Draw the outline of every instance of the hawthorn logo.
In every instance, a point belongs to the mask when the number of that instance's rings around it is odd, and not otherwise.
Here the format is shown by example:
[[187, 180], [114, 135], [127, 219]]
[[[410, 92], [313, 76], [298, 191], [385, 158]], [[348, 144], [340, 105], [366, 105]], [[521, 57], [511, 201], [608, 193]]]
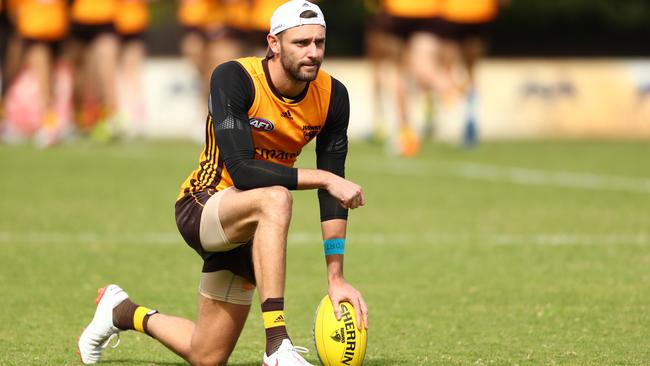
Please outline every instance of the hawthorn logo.
[[303, 129], [303, 134], [306, 141], [310, 141], [320, 133], [321, 127], [320, 125], [314, 126], [308, 125], [304, 125], [302, 129]]
[[342, 328], [339, 330], [335, 330], [330, 336], [330, 338], [336, 342], [345, 343], [344, 329]]
[[270, 121], [266, 119], [258, 117], [254, 117], [249, 119], [249, 122], [250, 126], [257, 130], [262, 131], [267, 131], [265, 132], [272, 131], [274, 128], [274, 124]]

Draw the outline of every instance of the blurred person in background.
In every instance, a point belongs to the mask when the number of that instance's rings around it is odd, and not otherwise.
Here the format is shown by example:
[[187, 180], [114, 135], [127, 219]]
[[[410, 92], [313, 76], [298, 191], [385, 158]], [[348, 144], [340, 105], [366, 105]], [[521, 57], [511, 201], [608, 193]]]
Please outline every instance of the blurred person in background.
[[0, 98], [0, 142], [11, 141], [11, 137], [5, 117], [5, 113], [6, 103], [5, 99], [9, 88], [10, 82], [20, 69], [22, 56], [22, 47], [23, 43], [15, 28], [16, 18], [16, 11], [18, 0], [0, 0]]
[[[11, 30], [9, 22], [5, 5], [3, 1], [4, 0], [0, 0], [0, 96], [4, 94], [3, 85], [4, 65], [7, 46], [8, 41]], [[0, 123], [2, 120], [2, 108], [0, 103]]]
[[4, 83], [3, 91], [6, 95], [10, 82], [20, 69], [22, 61], [23, 49], [23, 43], [20, 36], [16, 30], [16, 15], [18, 4], [21, 0], [2, 0], [2, 6], [3, 10], [0, 14], [0, 25], [4, 33], [0, 35], [0, 39], [5, 39], [6, 44], [4, 58], [2, 59]]
[[145, 33], [150, 24], [150, 17], [149, 0], [121, 0], [115, 21], [115, 27], [121, 39], [121, 49], [118, 69], [119, 91], [118, 100], [120, 113], [119, 120], [122, 124], [119, 132], [132, 137], [144, 134], [144, 124], [146, 120], [146, 112], [142, 79], [142, 68], [146, 55]]
[[34, 136], [38, 146], [48, 146], [57, 142], [70, 122], [70, 88], [63, 90], [66, 75], [55, 66], [61, 43], [68, 30], [68, 15], [67, 2], [63, 0], [19, 0], [13, 3], [16, 28], [22, 43], [22, 51], [20, 57], [21, 68], [11, 82], [5, 101], [6, 122], [5, 138], [21, 139]]
[[9, 39], [12, 32], [4, 0], [0, 0], [0, 136], [2, 136], [2, 131], [4, 119], [4, 92], [6, 80], [6, 73], [5, 62]]
[[442, 21], [439, 26], [443, 40], [443, 45], [441, 51], [442, 69], [453, 82], [458, 92], [462, 95], [465, 106], [463, 133], [463, 144], [467, 147], [473, 147], [478, 141], [477, 113], [478, 107], [476, 81], [476, 65], [485, 52], [485, 37], [488, 31], [489, 24], [496, 18], [500, 5], [507, 5], [508, 0], [444, 0], [442, 12]]
[[20, 0], [0, 0], [0, 55], [2, 58], [0, 61], [0, 74], [2, 78], [2, 95], [4, 96], [8, 88], [10, 80], [15, 76], [19, 69], [21, 64], [22, 48], [23, 43], [15, 29], [16, 17], [16, 12], [17, 6]]
[[249, 30], [248, 26], [251, 17], [249, 5], [249, 0], [220, 0], [212, 3], [212, 9], [209, 13], [209, 18], [206, 31], [208, 41], [206, 52], [207, 67], [205, 77], [206, 81], [209, 80], [212, 70], [217, 66], [222, 63], [235, 58], [241, 57], [244, 53], [246, 46], [246, 40]]
[[206, 58], [206, 54], [207, 38], [206, 31], [210, 18], [210, 12], [214, 10], [216, 0], [179, 0], [177, 7], [177, 20], [181, 28], [181, 34], [180, 47], [182, 56], [194, 66], [201, 78], [201, 90], [203, 95], [207, 96], [209, 92], [209, 86], [207, 81], [205, 75], [210, 72]]
[[250, 0], [181, 0], [178, 6], [178, 14], [177, 18], [182, 27], [181, 50], [185, 58], [189, 60], [196, 68], [200, 74], [203, 94], [207, 99], [209, 92], [209, 78], [214, 67], [230, 59], [239, 57], [243, 54], [246, 47], [246, 38], [248, 34], [250, 19]]
[[[375, 118], [380, 119], [384, 112], [379, 110], [382, 86], [381, 59], [387, 57], [394, 62], [397, 75], [394, 82], [395, 98], [398, 123], [398, 128], [393, 142], [395, 153], [404, 156], [413, 156], [418, 153], [420, 146], [419, 138], [412, 125], [412, 117], [409, 111], [410, 96], [409, 91], [409, 83], [414, 82], [419, 90], [423, 91], [430, 100], [430, 92], [439, 86], [437, 67], [437, 55], [439, 43], [434, 31], [434, 21], [440, 14], [442, 0], [423, 1], [415, 0], [382, 0], [378, 5], [376, 21], [367, 38], [368, 52], [373, 64], [373, 70], [375, 109]], [[381, 134], [382, 124], [375, 122], [375, 134]]]
[[249, 33], [247, 42], [248, 49], [247, 53], [255, 56], [262, 57], [266, 54], [268, 45], [266, 41], [266, 35], [267, 35], [271, 17], [276, 8], [286, 2], [288, 0], [251, 0], [251, 7], [249, 13], [253, 15], [249, 19], [248, 23]]
[[384, 42], [388, 36], [381, 24], [382, 17], [385, 17], [378, 0], [363, 0], [367, 16], [365, 27], [364, 39], [366, 56], [371, 61], [373, 103], [372, 108], [372, 124], [369, 139], [374, 142], [382, 143], [386, 140], [385, 112], [382, 99], [384, 88], [382, 69], [383, 60], [388, 57], [387, 46]]
[[71, 7], [71, 34], [72, 38], [71, 51], [73, 55], [75, 71], [75, 105], [78, 113], [77, 122], [82, 132], [91, 134], [92, 138], [99, 141], [106, 141], [112, 137], [114, 132], [117, 128], [117, 98], [116, 79], [119, 45], [119, 39], [116, 33], [114, 22], [121, 0], [73, 0]]

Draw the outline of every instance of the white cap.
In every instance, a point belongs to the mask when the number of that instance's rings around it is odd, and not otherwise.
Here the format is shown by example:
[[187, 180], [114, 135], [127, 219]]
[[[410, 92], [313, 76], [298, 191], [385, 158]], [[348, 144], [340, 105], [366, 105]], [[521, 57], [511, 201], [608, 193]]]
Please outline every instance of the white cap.
[[[270, 23], [270, 34], [275, 35], [287, 29], [308, 24], [314, 24], [326, 27], [324, 16], [320, 8], [316, 5], [310, 2], [303, 0], [290, 0], [277, 8], [272, 15]], [[303, 12], [311, 10], [316, 13], [316, 17], [308, 18], [301, 18], [300, 16]]]

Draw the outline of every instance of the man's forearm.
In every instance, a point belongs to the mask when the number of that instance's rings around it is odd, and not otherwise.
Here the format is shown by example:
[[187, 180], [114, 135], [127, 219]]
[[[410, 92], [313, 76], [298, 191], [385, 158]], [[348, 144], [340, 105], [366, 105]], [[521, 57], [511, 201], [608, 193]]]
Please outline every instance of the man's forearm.
[[[346, 234], [347, 220], [337, 219], [322, 222], [321, 225], [323, 240], [334, 239], [345, 239]], [[329, 283], [342, 279], [343, 279], [343, 263], [344, 255], [338, 254], [326, 255], [327, 274]]]
[[318, 169], [314, 169], [298, 168], [297, 177], [297, 189], [327, 189], [329, 184], [335, 176], [334, 174], [324, 170]]

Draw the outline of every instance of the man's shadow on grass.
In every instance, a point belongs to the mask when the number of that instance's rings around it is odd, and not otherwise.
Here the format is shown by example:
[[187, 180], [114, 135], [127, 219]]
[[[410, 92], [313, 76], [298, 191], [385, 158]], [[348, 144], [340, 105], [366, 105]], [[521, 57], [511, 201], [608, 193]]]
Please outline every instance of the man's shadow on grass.
[[171, 362], [167, 361], [155, 362], [145, 359], [112, 359], [110, 360], [102, 360], [100, 364], [111, 365], [135, 365], [158, 366], [187, 366], [188, 364], [182, 361]]
[[[393, 359], [374, 359], [372, 360], [366, 360], [363, 362], [363, 366], [385, 366], [406, 365], [408, 361]], [[253, 363], [249, 362], [239, 363], [235, 362], [233, 363], [228, 363], [228, 366], [259, 366], [259, 362], [255, 362]], [[320, 362], [314, 360], [313, 365], [320, 365]]]
[[[109, 364], [120, 365], [135, 365], [158, 366], [187, 366], [188, 364], [182, 361], [174, 362], [170, 362], [166, 361], [162, 362], [154, 362], [144, 359], [114, 359], [102, 361], [102, 364], [111, 365]], [[404, 365], [406, 361], [394, 359], [375, 359], [364, 361], [363, 366], [385, 366]], [[259, 362], [245, 362], [241, 363], [237, 362], [228, 363], [228, 366], [260, 366]], [[313, 364], [320, 365], [317, 361]]]

